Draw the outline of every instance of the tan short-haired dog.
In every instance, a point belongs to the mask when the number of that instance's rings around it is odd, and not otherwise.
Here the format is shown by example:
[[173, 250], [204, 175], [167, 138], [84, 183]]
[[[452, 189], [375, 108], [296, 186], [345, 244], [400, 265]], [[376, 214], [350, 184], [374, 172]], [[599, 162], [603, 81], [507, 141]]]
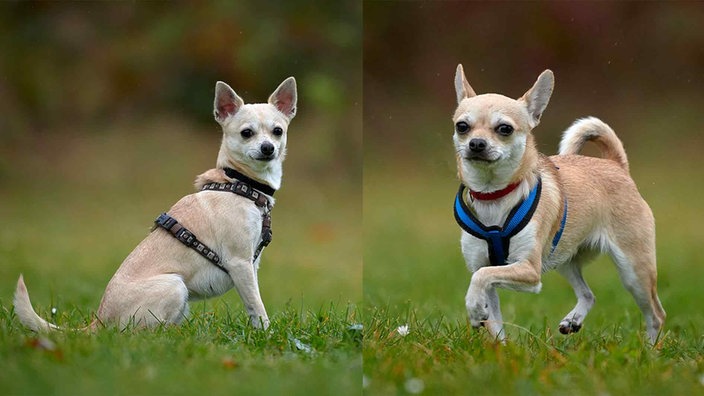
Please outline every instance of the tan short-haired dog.
[[[461, 246], [467, 265], [473, 273], [465, 301], [472, 327], [486, 326], [491, 335], [502, 341], [505, 337], [496, 287], [538, 293], [541, 288], [541, 274], [554, 268], [569, 281], [577, 297], [577, 304], [558, 325], [563, 334], [579, 331], [595, 298], [582, 276], [582, 266], [599, 251], [609, 253], [615, 262], [623, 284], [632, 295], [644, 315], [649, 341], [655, 343], [666, 315], [656, 293], [655, 225], [652, 213], [629, 174], [627, 158], [621, 142], [609, 126], [594, 117], [578, 120], [564, 132], [558, 155], [547, 157], [537, 152], [532, 131], [538, 124], [552, 94], [554, 83], [553, 73], [548, 69], [540, 75], [532, 88], [517, 100], [496, 94], [477, 95], [465, 78], [463, 67], [458, 65], [455, 82], [458, 105], [453, 118], [455, 129], [453, 137], [461, 186], [455, 201], [455, 218], [462, 229]], [[604, 159], [578, 155], [586, 141], [593, 141], [601, 149]]]
[[[287, 127], [296, 113], [297, 93], [295, 78], [289, 77], [270, 95], [268, 103], [246, 104], [225, 82], [217, 82], [215, 89], [214, 116], [222, 128], [223, 138], [217, 160], [217, 167], [198, 176], [195, 183], [197, 192], [183, 197], [167, 212], [157, 218], [154, 229], [124, 261], [108, 284], [94, 322], [86, 328], [93, 329], [98, 323], [143, 326], [180, 323], [187, 314], [189, 299], [207, 298], [223, 294], [234, 286], [240, 295], [253, 326], [267, 328], [269, 321], [259, 290], [257, 275], [261, 250], [271, 241], [271, 210], [274, 203], [273, 194], [281, 186], [282, 164], [286, 153]], [[32, 307], [24, 281], [20, 275], [14, 299], [15, 313], [24, 325], [36, 331], [52, 330], [58, 328], [38, 316]]]

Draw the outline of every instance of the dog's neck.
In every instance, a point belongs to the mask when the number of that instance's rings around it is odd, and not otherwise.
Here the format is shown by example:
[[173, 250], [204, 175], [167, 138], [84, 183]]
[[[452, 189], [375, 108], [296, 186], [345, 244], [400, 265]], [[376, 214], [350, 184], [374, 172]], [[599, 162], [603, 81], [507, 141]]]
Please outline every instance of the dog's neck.
[[276, 190], [267, 184], [257, 181], [230, 167], [227, 167], [223, 169], [226, 176], [234, 181], [238, 181], [247, 184], [254, 189], [259, 191], [269, 196], [273, 196]]
[[461, 158], [460, 160], [459, 175], [462, 182], [478, 199], [490, 201], [503, 198], [513, 192], [526, 177], [528, 172], [518, 172], [523, 167], [520, 166], [516, 169], [497, 167], [475, 166], [467, 166]]
[[229, 160], [227, 156], [221, 153], [218, 158], [217, 163], [217, 168], [223, 169], [227, 168], [231, 168], [254, 180], [267, 185], [276, 190], [280, 189], [283, 172], [282, 169], [282, 162], [279, 160], [275, 160], [267, 162], [263, 162], [254, 166], [250, 166]]
[[[197, 176], [194, 182], [194, 187], [197, 192], [201, 191], [205, 185], [213, 183], [219, 183], [223, 184], [228, 183], [232, 183], [234, 179], [227, 175], [225, 170], [221, 168], [214, 168], [208, 170], [201, 174]], [[269, 203], [273, 206], [275, 199], [273, 196], [268, 194], [265, 191], [257, 190], [268, 196]], [[251, 186], [255, 189], [257, 187]]]
[[[493, 168], [487, 167], [461, 166], [467, 164], [460, 159], [459, 174], [461, 182], [470, 190], [491, 195], [502, 191], [506, 193], [489, 200], [475, 199], [468, 193], [464, 200], [475, 210], [477, 218], [485, 225], [499, 225], [503, 224], [511, 210], [523, 199], [528, 195], [537, 182], [538, 178], [536, 172], [539, 157], [537, 151], [530, 143], [518, 163], [511, 167], [501, 167]], [[512, 184], [516, 187], [506, 192]]]
[[488, 226], [499, 226], [504, 224], [509, 214], [518, 203], [528, 195], [537, 182], [538, 178], [535, 174], [531, 174], [501, 190], [495, 191], [485, 195], [498, 195], [489, 199], [483, 199], [475, 197], [470, 188], [466, 189], [464, 199], [468, 206], [472, 207], [477, 218], [480, 222]]
[[495, 191], [491, 192], [483, 192], [473, 191], [470, 189], [469, 193], [472, 198], [477, 200], [481, 200], [488, 201], [499, 199], [507, 195], [516, 189], [520, 184], [520, 182], [516, 182], [510, 184], [506, 187], [500, 190]]
[[[472, 192], [480, 194], [480, 200], [500, 200], [505, 197], [510, 197], [514, 195], [525, 196], [535, 184], [537, 180], [534, 170], [537, 168], [539, 156], [531, 134], [527, 138], [525, 150], [520, 158], [515, 160], [507, 159], [501, 163], [493, 165], [486, 165], [481, 163], [473, 164], [469, 163], [460, 156], [457, 157], [458, 165], [458, 175], [461, 181]], [[482, 195], [490, 199], [481, 199]]]

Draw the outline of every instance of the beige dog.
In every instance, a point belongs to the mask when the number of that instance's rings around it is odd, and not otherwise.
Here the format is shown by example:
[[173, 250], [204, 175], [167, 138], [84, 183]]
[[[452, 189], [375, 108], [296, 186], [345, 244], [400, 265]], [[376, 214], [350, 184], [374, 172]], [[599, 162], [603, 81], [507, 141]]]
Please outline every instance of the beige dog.
[[[549, 101], [554, 85], [553, 73], [547, 69], [540, 75], [533, 87], [517, 100], [496, 94], [477, 95], [466, 80], [463, 69], [459, 64], [455, 79], [458, 106], [453, 117], [455, 130], [453, 138], [461, 187], [455, 202], [455, 217], [462, 229], [461, 248], [467, 264], [473, 274], [466, 298], [466, 306], [472, 327], [486, 326], [491, 335], [502, 341], [505, 337], [496, 287], [538, 293], [541, 288], [541, 274], [554, 268], [569, 281], [577, 297], [577, 305], [560, 321], [559, 330], [565, 334], [578, 331], [594, 302], [594, 296], [582, 276], [582, 266], [598, 252], [608, 252], [615, 262], [623, 284], [633, 296], [644, 316], [650, 342], [655, 343], [665, 318], [656, 290], [656, 264], [654, 219], [650, 208], [642, 198], [629, 174], [627, 158], [622, 144], [610, 127], [594, 117], [579, 120], [563, 133], [559, 155], [547, 157], [537, 152], [532, 133]], [[594, 141], [602, 151], [603, 159], [577, 155], [586, 141]]]
[[[138, 326], [151, 326], [163, 323], [176, 325], [188, 314], [188, 299], [212, 297], [223, 294], [234, 286], [239, 294], [253, 326], [267, 328], [269, 320], [260, 295], [257, 276], [260, 252], [270, 239], [270, 212], [274, 202], [272, 195], [281, 185], [282, 165], [286, 151], [287, 128], [296, 111], [297, 95], [295, 78], [291, 77], [281, 83], [265, 104], [246, 104], [226, 83], [216, 83], [214, 114], [223, 131], [223, 138], [217, 161], [217, 169], [210, 170], [197, 177], [195, 184], [197, 192], [184, 197], [157, 220], [155, 228], [124, 261], [108, 284], [94, 322], [87, 328], [92, 329], [99, 323], [112, 323], [122, 327], [132, 324]], [[20, 275], [14, 299], [15, 313], [24, 325], [36, 331], [58, 328], [39, 317], [32, 308], [25, 284]]]

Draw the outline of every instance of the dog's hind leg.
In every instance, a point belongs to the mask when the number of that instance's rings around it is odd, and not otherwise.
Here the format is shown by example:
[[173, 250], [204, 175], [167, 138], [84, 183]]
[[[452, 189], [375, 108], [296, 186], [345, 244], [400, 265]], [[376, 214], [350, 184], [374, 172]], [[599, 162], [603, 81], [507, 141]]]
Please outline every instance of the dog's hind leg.
[[561, 266], [557, 270], [562, 276], [566, 278], [574, 290], [577, 300], [577, 304], [563, 319], [559, 325], [559, 331], [563, 334], [567, 334], [577, 332], [581, 329], [584, 319], [592, 307], [595, 301], [594, 295], [584, 279], [582, 273], [582, 264], [585, 258], [583, 257], [575, 257], [572, 261]]
[[135, 281], [119, 279], [111, 280], [98, 312], [98, 318], [105, 322], [117, 322], [121, 328], [132, 324], [139, 327], [153, 327], [160, 324], [178, 324], [184, 319], [188, 312], [188, 290], [182, 278], [175, 274], [162, 274]]
[[654, 237], [648, 238], [651, 243], [647, 247], [640, 244], [628, 243], [633, 241], [629, 239], [612, 242], [609, 250], [618, 270], [622, 282], [625, 288], [631, 293], [644, 316], [648, 336], [651, 344], [655, 344], [666, 315], [657, 295], [657, 276]]

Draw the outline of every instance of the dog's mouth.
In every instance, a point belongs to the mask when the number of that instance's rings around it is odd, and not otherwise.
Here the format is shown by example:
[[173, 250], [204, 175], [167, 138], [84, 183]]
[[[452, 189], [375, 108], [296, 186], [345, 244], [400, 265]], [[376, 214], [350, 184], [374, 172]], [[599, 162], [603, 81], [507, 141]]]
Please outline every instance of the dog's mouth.
[[488, 164], [496, 162], [499, 158], [500, 157], [493, 158], [486, 153], [478, 153], [470, 152], [465, 155], [465, 159], [471, 162], [481, 163], [485, 163]]
[[254, 159], [260, 161], [265, 162], [269, 162], [275, 159], [276, 156], [273, 154], [269, 155], [265, 155], [261, 154], [259, 155], [254, 157]]

